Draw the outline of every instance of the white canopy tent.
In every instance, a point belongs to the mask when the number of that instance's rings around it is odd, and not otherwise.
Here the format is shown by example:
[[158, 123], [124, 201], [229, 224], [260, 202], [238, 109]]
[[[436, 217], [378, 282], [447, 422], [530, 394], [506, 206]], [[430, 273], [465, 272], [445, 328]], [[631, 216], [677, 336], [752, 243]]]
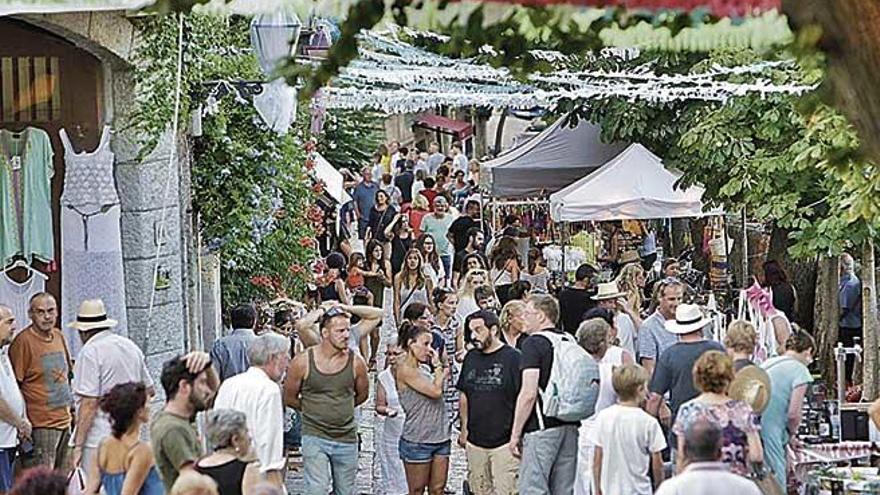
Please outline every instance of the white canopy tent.
[[488, 171], [490, 191], [494, 198], [513, 198], [536, 197], [555, 192], [595, 170], [622, 151], [626, 145], [622, 143], [605, 144], [600, 140], [600, 127], [581, 119], [575, 127], [571, 127], [566, 123], [567, 117], [563, 117], [543, 131], [521, 145], [494, 159], [483, 163], [484, 170]]
[[685, 190], [677, 189], [675, 184], [682, 174], [665, 168], [661, 159], [640, 144], [635, 143], [597, 170], [550, 196], [550, 210], [552, 219], [557, 222], [598, 221], [690, 217], [719, 214], [720, 211], [705, 212], [701, 200], [704, 190], [696, 185]]

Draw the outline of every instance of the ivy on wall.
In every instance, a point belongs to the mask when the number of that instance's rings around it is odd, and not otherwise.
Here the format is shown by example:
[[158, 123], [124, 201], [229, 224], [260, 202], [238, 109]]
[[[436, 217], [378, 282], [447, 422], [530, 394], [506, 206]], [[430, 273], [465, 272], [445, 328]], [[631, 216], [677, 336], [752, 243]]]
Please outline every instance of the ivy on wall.
[[[208, 107], [203, 120], [201, 137], [192, 137], [193, 204], [204, 246], [211, 252], [220, 255], [222, 296], [226, 304], [281, 295], [295, 297], [302, 293], [310, 276], [307, 266], [314, 256], [312, 223], [302, 221], [315, 199], [312, 183], [305, 174], [303, 137], [295, 133], [279, 137], [262, 122], [252, 105], [228, 97]], [[262, 80], [258, 64], [249, 49], [248, 20], [240, 17], [224, 18], [189, 14], [184, 19], [184, 61], [180, 122], [184, 127], [204, 96], [203, 82], [214, 80]], [[136, 111], [132, 124], [142, 138], [142, 157], [150, 153], [170, 127], [173, 113], [178, 36], [178, 16], [151, 16], [135, 19], [141, 42], [136, 54]]]

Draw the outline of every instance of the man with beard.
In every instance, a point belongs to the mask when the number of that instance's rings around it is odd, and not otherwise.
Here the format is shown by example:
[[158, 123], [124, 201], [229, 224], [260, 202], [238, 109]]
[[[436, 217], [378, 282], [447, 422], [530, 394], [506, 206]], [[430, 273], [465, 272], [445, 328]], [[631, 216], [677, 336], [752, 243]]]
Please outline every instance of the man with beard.
[[[488, 266], [489, 262], [483, 251], [483, 246], [485, 238], [484, 233], [477, 227], [475, 226], [468, 229], [467, 234], [467, 242], [466, 246], [455, 253], [453, 264], [452, 283], [457, 287], [460, 281], [459, 279], [464, 276], [467, 270], [465, 265], [465, 259], [471, 254], [479, 256], [482, 260], [484, 266]], [[462, 217], [458, 218], [449, 229], [452, 229], [455, 225]]]
[[358, 441], [355, 408], [367, 400], [369, 389], [366, 362], [348, 346], [351, 330], [350, 315], [342, 306], [327, 307], [320, 319], [321, 343], [296, 356], [290, 365], [284, 387], [284, 404], [300, 411], [303, 419], [302, 442], [303, 466], [305, 486], [304, 493], [310, 495], [327, 494], [331, 489], [337, 495], [350, 495], [355, 492], [358, 463]]
[[162, 385], [166, 395], [166, 404], [162, 411], [155, 416], [150, 427], [151, 444], [157, 466], [164, 483], [166, 491], [170, 492], [181, 471], [193, 469], [194, 463], [204, 454], [193, 422], [196, 413], [207, 409], [219, 383], [208, 353], [195, 351], [183, 356], [176, 357], [164, 363], [161, 378]]
[[[31, 438], [31, 426], [25, 415], [25, 405], [22, 395], [19, 390], [7, 353], [3, 352], [0, 355], [0, 493], [8, 493], [13, 483], [13, 472], [12, 468], [15, 457], [16, 447], [21, 440]], [[5, 347], [11, 343], [13, 334], [15, 330], [15, 318], [10, 308], [0, 305], [0, 348]]]
[[520, 464], [507, 447], [510, 437], [520, 383], [520, 353], [515, 349], [503, 343], [499, 337], [499, 319], [493, 312], [481, 310], [467, 316], [465, 338], [474, 348], [466, 355], [456, 387], [461, 391], [460, 401], [461, 432], [458, 443], [466, 448], [469, 486], [475, 495], [494, 494], [505, 495], [517, 493], [517, 472]]

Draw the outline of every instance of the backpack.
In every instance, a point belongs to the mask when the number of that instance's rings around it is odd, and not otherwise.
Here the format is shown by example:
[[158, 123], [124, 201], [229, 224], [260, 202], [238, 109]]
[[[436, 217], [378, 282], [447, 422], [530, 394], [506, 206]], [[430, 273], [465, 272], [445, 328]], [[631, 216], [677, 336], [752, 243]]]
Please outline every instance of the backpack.
[[549, 416], [565, 422], [573, 422], [585, 419], [593, 415], [598, 397], [600, 373], [597, 362], [582, 348], [578, 345], [573, 337], [567, 333], [545, 332], [536, 333], [550, 340], [553, 350], [553, 361], [547, 386], [539, 391], [541, 399], [541, 406], [536, 405], [540, 429], [544, 429], [543, 416]]

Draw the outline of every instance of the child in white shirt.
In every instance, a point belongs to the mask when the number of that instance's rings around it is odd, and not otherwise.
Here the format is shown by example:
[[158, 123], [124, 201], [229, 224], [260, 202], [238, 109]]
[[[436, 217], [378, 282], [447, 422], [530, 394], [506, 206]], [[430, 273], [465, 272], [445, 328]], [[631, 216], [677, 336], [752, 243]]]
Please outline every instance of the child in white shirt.
[[640, 402], [646, 397], [648, 374], [640, 365], [628, 364], [614, 369], [612, 379], [613, 387], [618, 396], [617, 403], [603, 410], [597, 415], [590, 439], [595, 446], [593, 471], [597, 495], [616, 495], [620, 494], [651, 495], [653, 491], [648, 472], [649, 460], [655, 488], [664, 480], [664, 473], [661, 452], [667, 445], [661, 428], [657, 420], [640, 408]]

